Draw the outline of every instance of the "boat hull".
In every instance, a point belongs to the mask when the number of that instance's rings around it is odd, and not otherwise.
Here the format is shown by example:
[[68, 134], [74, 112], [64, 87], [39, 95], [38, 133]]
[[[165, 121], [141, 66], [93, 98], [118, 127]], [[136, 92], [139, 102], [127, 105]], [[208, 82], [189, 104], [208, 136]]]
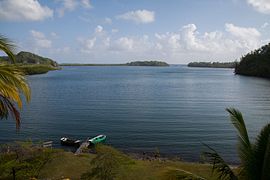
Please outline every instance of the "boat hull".
[[66, 138], [61, 138], [60, 143], [61, 141], [61, 145], [66, 146], [70, 146], [79, 147], [81, 143], [81, 141], [79, 140], [73, 140]]

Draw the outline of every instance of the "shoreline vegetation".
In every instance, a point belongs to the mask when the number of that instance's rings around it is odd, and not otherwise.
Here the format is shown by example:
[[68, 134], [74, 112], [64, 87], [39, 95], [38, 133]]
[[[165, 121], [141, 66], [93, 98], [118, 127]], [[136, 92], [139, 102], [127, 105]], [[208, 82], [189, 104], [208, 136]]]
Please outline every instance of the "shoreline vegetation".
[[9, 63], [11, 62], [9, 58], [6, 56], [4, 56], [0, 57], [0, 60], [1, 64], [12, 66], [14, 66], [23, 72], [24, 72], [25, 75], [29, 75], [42, 74], [49, 72], [47, 71], [59, 70], [61, 69], [56, 61], [54, 61], [51, 59], [40, 56], [29, 52], [24, 52], [22, 51], [13, 57], [15, 57], [15, 63], [17, 64], [13, 64]]
[[17, 64], [17, 67], [23, 71], [25, 75], [30, 75], [45, 74], [50, 71], [58, 70], [62, 69], [59, 67], [55, 67], [50, 65], [36, 64]]
[[235, 68], [237, 63], [238, 62], [191, 62], [186, 66], [191, 67], [195, 67], [210, 68]]
[[[0, 179], [7, 179], [12, 178], [13, 174], [17, 179], [27, 179], [31, 178], [42, 179], [62, 179], [66, 178], [75, 179], [89, 179], [93, 178], [102, 179], [107, 179], [106, 177], [113, 179], [165, 179], [163, 180], [180, 178], [197, 179], [208, 179], [209, 177], [213, 177], [212, 172], [211, 165], [209, 164], [189, 162], [185, 162], [178, 159], [170, 159], [161, 157], [157, 148], [151, 155], [145, 154], [142, 156], [127, 154], [120, 151], [110, 146], [103, 145], [99, 145], [94, 148], [90, 154], [88, 149], [79, 155], [59, 149], [43, 148], [41, 144], [34, 144], [31, 142], [15, 142], [17, 143], [6, 145], [2, 145], [0, 150]], [[101, 173], [106, 170], [105, 174]]]
[[169, 64], [165, 62], [161, 61], [133, 61], [131, 62], [130, 62], [122, 64], [88, 64], [72, 63], [63, 63], [59, 65], [61, 66], [149, 66], [160, 67], [164, 67], [169, 66]]
[[189, 67], [200, 67], [205, 68], [203, 67], [212, 68], [234, 68], [235, 70], [235, 74], [247, 76], [252, 76], [266, 78], [270, 78], [270, 43], [269, 43], [265, 45], [253, 51], [252, 51], [241, 57], [239, 62], [236, 61], [234, 62], [192, 62], [187, 65]]
[[266, 78], [270, 78], [270, 42], [269, 44], [262, 46], [262, 47], [250, 52], [251, 53], [246, 54], [245, 56], [241, 57], [240, 61], [237, 65], [235, 69], [235, 74], [243, 75], [248, 76], [253, 76]]

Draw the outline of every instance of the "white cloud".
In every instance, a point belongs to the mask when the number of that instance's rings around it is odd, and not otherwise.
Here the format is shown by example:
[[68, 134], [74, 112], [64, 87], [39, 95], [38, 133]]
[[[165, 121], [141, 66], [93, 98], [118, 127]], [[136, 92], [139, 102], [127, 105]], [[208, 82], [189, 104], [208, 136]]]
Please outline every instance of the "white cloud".
[[0, 20], [5, 21], [38, 21], [43, 20], [47, 18], [53, 17], [53, 10], [47, 7], [48, 6], [43, 6], [36, 0], [27, 0], [21, 1], [23, 0], [1, 0], [0, 3]]
[[90, 38], [86, 39], [82, 38], [78, 38], [78, 40], [81, 45], [81, 52], [86, 53], [90, 53], [94, 47], [96, 42], [96, 38], [97, 39], [95, 36], [94, 38]]
[[108, 33], [106, 31], [102, 26], [97, 26], [92, 34], [89, 38], [80, 38], [80, 48], [83, 53], [87, 53], [87, 55], [97, 59], [111, 59], [127, 61], [131, 59], [133, 60], [154, 59], [165, 60], [171, 63], [186, 63], [190, 61], [232, 61], [244, 54], [260, 46], [265, 42], [261, 38], [261, 34], [257, 29], [250, 27], [242, 27], [227, 23], [222, 31], [200, 32], [195, 24], [188, 24], [184, 26], [177, 31], [173, 32], [157, 33], [153, 35], [129, 36], [120, 36], [112, 32]]
[[181, 34], [182, 37], [184, 42], [187, 49], [192, 50], [204, 51], [208, 49], [203, 45], [203, 44], [200, 39], [196, 38], [197, 33], [198, 34], [196, 25], [194, 24], [189, 24], [185, 26], [183, 26]]
[[73, 0], [63, 0], [62, 3], [62, 7], [57, 10], [58, 14], [59, 18], [60, 17], [64, 16], [65, 12], [68, 11], [72, 11], [76, 8], [77, 4], [77, 2]]
[[126, 37], [122, 37], [118, 39], [117, 39], [113, 48], [113, 49], [120, 50], [126, 50], [130, 51], [133, 50], [134, 46], [134, 40], [131, 38]]
[[59, 17], [63, 17], [66, 11], [71, 12], [75, 10], [78, 6], [81, 6], [87, 9], [93, 8], [92, 7], [92, 5], [91, 5], [89, 0], [83, 0], [79, 1], [75, 0], [62, 0], [60, 1], [62, 5], [61, 6], [61, 7], [57, 9], [58, 15]]
[[110, 46], [107, 49], [111, 52], [115, 52], [123, 54], [127, 53], [138, 54], [136, 55], [144, 54], [144, 52], [148, 52], [152, 49], [153, 45], [154, 44], [150, 41], [148, 36], [146, 35], [141, 36], [143, 37], [131, 37], [125, 36], [115, 39], [114, 39], [110, 42]]
[[260, 37], [261, 34], [260, 33], [256, 28], [252, 28], [248, 27], [248, 28], [236, 26], [232, 24], [228, 23], [225, 24], [226, 30], [226, 31], [230, 32], [233, 35], [242, 39], [245, 39], [249, 37], [252, 38], [256, 38]]
[[156, 48], [161, 50], [161, 49], [165, 51], [169, 50], [172, 51], [178, 51], [181, 47], [180, 38], [180, 34], [168, 32], [164, 34], [160, 34], [156, 33], [155, 36], [157, 41], [156, 44]]
[[258, 11], [265, 14], [270, 14], [270, 1], [268, 0], [247, 0], [248, 4], [250, 4], [252, 6]]
[[90, 50], [94, 47], [96, 40], [96, 38], [92, 38], [94, 39], [88, 39], [84, 42], [87, 44], [85, 44], [87, 49]]
[[81, 0], [82, 6], [86, 8], [92, 8], [92, 5], [90, 4], [90, 0]]
[[248, 27], [248, 28], [236, 26], [232, 24], [226, 23], [225, 26], [226, 31], [228, 32], [236, 38], [237, 38], [237, 41], [244, 47], [251, 50], [257, 48], [260, 44], [261, 43], [260, 40], [261, 33], [255, 28]]
[[266, 22], [260, 27], [263, 29], [267, 28], [269, 25], [269, 24], [270, 23]]
[[95, 28], [95, 33], [102, 33], [103, 31], [103, 27], [99, 25]]
[[85, 53], [89, 53], [98, 52], [97, 50], [105, 50], [110, 46], [110, 42], [111, 40], [107, 33], [101, 25], [98, 25], [94, 30], [93, 34], [90, 37], [86, 38], [82, 38], [84, 37], [77, 38], [78, 41], [80, 46], [81, 52]]
[[126, 13], [116, 16], [117, 19], [130, 20], [135, 22], [136, 23], [141, 23], [143, 24], [150, 23], [155, 21], [155, 13], [154, 11], [142, 10], [137, 10], [135, 11], [130, 11]]
[[50, 48], [52, 45], [52, 41], [46, 38], [46, 36], [41, 32], [33, 30], [30, 31], [30, 32], [34, 41], [34, 45], [37, 46], [34, 48]]

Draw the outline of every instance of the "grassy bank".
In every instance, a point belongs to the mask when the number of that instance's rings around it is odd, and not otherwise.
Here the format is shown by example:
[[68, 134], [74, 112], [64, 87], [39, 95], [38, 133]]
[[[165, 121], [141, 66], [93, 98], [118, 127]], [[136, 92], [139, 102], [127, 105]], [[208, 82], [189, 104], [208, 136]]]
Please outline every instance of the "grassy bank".
[[54, 67], [50, 65], [44, 65], [38, 64], [40, 65], [35, 64], [31, 65], [32, 64], [26, 64], [28, 65], [23, 64], [25, 65], [17, 65], [19, 68], [20, 69], [27, 75], [43, 74], [47, 73], [47, 72], [55, 70], [59, 70], [61, 68], [57, 67]]
[[[211, 176], [211, 166], [202, 164], [182, 162], [178, 161], [162, 161], [156, 160], [152, 161], [144, 160], [139, 160], [131, 159], [132, 162], [118, 169], [116, 173], [113, 173], [117, 179], [155, 179], [176, 179], [180, 177], [191, 177], [196, 178], [200, 177], [209, 179]], [[86, 173], [91, 171], [95, 166], [91, 161], [98, 155], [92, 154], [83, 154], [76, 157], [73, 153], [67, 152], [63, 152], [56, 154], [52, 161], [51, 161], [42, 169], [40, 173], [39, 178], [50, 179], [57, 179], [65, 177], [65, 178], [78, 179], [83, 175], [88, 174]], [[102, 161], [99, 162], [102, 163]]]
[[109, 146], [98, 146], [96, 149], [94, 154], [86, 153], [78, 155], [77, 156], [70, 152], [64, 152], [63, 150], [49, 149], [45, 149], [40, 147], [36, 147], [28, 144], [27, 146], [22, 145], [10, 148], [2, 148], [0, 156], [0, 179], [11, 179], [13, 170], [15, 169], [17, 179], [27, 179], [31, 178], [44, 179], [62, 179], [66, 178], [75, 179], [135, 179], [162, 179], [166, 180], [173, 179], [217, 179], [211, 175], [211, 166], [206, 164], [192, 163], [177, 161], [161, 159], [158, 158], [150, 160], [135, 159]]

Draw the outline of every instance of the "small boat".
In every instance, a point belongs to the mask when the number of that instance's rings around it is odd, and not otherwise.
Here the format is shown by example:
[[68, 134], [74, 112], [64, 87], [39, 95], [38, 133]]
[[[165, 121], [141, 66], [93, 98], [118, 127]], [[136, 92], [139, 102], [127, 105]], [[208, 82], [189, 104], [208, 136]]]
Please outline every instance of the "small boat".
[[94, 145], [100, 143], [104, 143], [106, 139], [106, 135], [99, 135], [97, 136], [92, 138], [88, 140], [90, 145]]
[[81, 140], [73, 140], [66, 137], [63, 137], [59, 140], [61, 141], [61, 145], [72, 146], [74, 146], [79, 147], [81, 143]]

